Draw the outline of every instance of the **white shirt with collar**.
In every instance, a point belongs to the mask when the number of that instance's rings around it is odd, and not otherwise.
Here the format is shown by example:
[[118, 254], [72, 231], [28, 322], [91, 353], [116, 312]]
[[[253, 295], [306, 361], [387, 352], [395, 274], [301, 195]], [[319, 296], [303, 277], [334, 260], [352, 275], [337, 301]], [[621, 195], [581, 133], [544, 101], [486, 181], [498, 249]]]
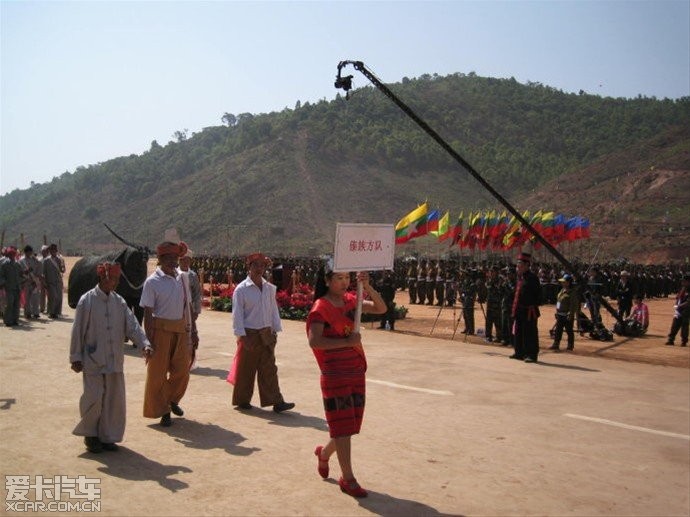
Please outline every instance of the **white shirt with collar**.
[[245, 280], [238, 284], [233, 294], [232, 307], [234, 335], [239, 337], [247, 335], [245, 329], [259, 329], [271, 327], [274, 332], [283, 331], [276, 299], [277, 287], [262, 278], [262, 286], [261, 290], [248, 275]]
[[140, 306], [152, 308], [154, 318], [174, 320], [179, 320], [184, 317], [185, 289], [181, 275], [176, 272], [175, 277], [165, 274], [160, 267], [145, 280], [140, 301]]

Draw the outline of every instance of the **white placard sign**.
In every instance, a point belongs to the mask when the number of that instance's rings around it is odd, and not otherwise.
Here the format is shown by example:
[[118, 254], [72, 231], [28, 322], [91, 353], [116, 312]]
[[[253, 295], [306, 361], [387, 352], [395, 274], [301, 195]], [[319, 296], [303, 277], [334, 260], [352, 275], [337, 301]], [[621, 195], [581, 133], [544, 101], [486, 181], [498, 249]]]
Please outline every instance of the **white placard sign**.
[[395, 239], [395, 230], [393, 224], [345, 223], [337, 223], [334, 253], [334, 272], [381, 270], [385, 269], [392, 270], [394, 265]]

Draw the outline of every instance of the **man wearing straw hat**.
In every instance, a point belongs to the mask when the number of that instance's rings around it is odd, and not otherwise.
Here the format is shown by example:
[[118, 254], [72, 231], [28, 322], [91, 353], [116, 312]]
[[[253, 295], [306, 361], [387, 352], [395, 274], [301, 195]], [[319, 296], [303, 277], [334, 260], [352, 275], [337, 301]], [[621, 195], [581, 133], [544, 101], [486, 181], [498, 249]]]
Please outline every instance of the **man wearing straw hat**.
[[73, 431], [74, 435], [83, 436], [85, 445], [90, 452], [98, 453], [104, 450], [117, 450], [116, 442], [122, 441], [126, 418], [125, 384], [123, 370], [124, 360], [123, 345], [125, 336], [143, 348], [150, 347], [149, 341], [122, 297], [115, 292], [121, 273], [120, 264], [105, 262], [97, 265], [98, 284], [82, 296], [77, 304], [71, 336], [70, 355], [71, 369], [77, 373], [83, 372], [83, 390], [79, 405], [81, 419]]
[[233, 294], [232, 307], [234, 336], [237, 336], [237, 351], [239, 355], [232, 399], [232, 404], [242, 410], [250, 410], [254, 407], [250, 403], [253, 393], [255, 376], [257, 380], [261, 407], [273, 406], [273, 410], [278, 413], [294, 408], [295, 403], [285, 402], [280, 391], [275, 356], [275, 348], [277, 341], [277, 334], [282, 328], [276, 297], [276, 286], [268, 282], [263, 276], [266, 268], [271, 260], [260, 253], [253, 253], [246, 258], [248, 273], [247, 278], [238, 284]]
[[[201, 311], [202, 303], [202, 291], [200, 281], [197, 274], [191, 267], [193, 254], [192, 250], [187, 249], [186, 253], [179, 258], [179, 266], [178, 271], [183, 277], [183, 282], [189, 290], [189, 307], [192, 321], [196, 323]], [[196, 355], [196, 351], [199, 342], [198, 331], [195, 329], [191, 336], [192, 340], [192, 370], [195, 366], [197, 360]]]
[[199, 277], [196, 271], [191, 268], [193, 253], [189, 248], [186, 253], [179, 258], [179, 271], [187, 275], [189, 283], [189, 287], [191, 295], [191, 302], [190, 306], [193, 319], [196, 321], [201, 311], [202, 304], [201, 287]]

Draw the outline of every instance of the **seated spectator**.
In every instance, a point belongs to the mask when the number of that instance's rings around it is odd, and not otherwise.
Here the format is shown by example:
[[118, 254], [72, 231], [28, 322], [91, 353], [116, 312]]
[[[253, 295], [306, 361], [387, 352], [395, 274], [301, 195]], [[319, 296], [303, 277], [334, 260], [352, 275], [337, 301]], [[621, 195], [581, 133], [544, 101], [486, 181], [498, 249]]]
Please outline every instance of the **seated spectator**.
[[630, 317], [626, 321], [626, 325], [630, 335], [642, 335], [646, 333], [649, 325], [649, 310], [647, 305], [643, 301], [643, 294], [635, 294], [634, 305], [632, 308]]

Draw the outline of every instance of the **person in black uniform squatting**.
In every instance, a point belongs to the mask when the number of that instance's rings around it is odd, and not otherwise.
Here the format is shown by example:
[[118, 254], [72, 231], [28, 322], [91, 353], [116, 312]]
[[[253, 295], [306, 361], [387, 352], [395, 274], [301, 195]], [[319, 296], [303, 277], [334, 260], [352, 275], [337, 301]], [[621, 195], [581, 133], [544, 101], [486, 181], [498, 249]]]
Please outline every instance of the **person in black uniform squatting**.
[[529, 363], [537, 362], [539, 353], [538, 328], [540, 289], [540, 284], [536, 275], [530, 271], [531, 255], [527, 253], [521, 253], [517, 261], [517, 270], [518, 276], [512, 310], [514, 321], [513, 339], [515, 352], [510, 358], [523, 360]]

